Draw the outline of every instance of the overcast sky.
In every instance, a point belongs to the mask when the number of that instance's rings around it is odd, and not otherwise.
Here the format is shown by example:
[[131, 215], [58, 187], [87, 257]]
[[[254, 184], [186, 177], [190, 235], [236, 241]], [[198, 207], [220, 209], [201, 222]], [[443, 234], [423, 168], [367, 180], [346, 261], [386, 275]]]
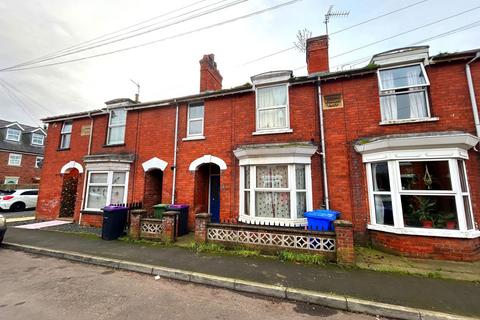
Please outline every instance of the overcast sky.
[[[245, 19], [127, 51], [86, 60], [41, 68], [0, 73], [0, 118], [35, 125], [41, 117], [102, 108], [105, 101], [121, 97], [133, 98], [137, 89], [130, 78], [141, 84], [140, 101], [148, 101], [197, 93], [199, 89], [199, 61], [204, 54], [213, 53], [224, 79], [222, 87], [227, 88], [249, 82], [252, 75], [272, 70], [289, 69], [297, 76], [306, 74], [304, 53], [293, 49], [253, 63], [247, 62], [292, 46], [298, 30], [306, 28], [315, 36], [325, 34], [324, 16], [330, 4], [338, 11], [351, 11], [348, 17], [332, 18], [329, 25], [330, 37], [330, 67], [335, 69], [357, 59], [368, 57], [376, 53], [403, 46], [479, 21], [480, 8], [427, 27], [345, 54], [351, 50], [479, 6], [480, 0], [428, 0], [396, 13], [339, 33], [334, 33], [355, 24], [421, 1], [365, 0], [301, 0], [290, 5]], [[109, 45], [43, 62], [49, 63], [84, 57], [166, 38], [237, 17], [282, 3], [289, 0], [184, 0], [180, 1], [132, 0], [0, 0], [0, 69], [41, 57], [111, 32], [163, 15], [135, 28], [152, 25], [142, 31], [156, 27], [158, 30]], [[476, 27], [441, 38], [421, 43], [430, 45], [430, 54], [480, 48], [480, 22]], [[233, 4], [222, 10], [170, 26], [164, 26], [205, 10]]]

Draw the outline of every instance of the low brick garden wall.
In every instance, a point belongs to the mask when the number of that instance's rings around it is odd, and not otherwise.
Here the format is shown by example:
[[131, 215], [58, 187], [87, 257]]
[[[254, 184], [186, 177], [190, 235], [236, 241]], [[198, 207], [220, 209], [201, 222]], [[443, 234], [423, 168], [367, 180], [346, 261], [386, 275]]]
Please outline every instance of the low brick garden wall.
[[162, 241], [168, 243], [176, 241], [177, 233], [177, 220], [178, 212], [172, 211], [168, 211], [164, 213], [164, 217], [161, 219], [151, 218], [147, 218], [147, 211], [143, 209], [130, 210], [130, 221], [129, 236], [134, 239], [146, 239]]
[[335, 232], [305, 230], [297, 228], [275, 227], [241, 224], [210, 223], [210, 215], [206, 213], [201, 213], [196, 215], [195, 232], [195, 238], [197, 242], [203, 243], [207, 242], [223, 244], [229, 246], [241, 245], [267, 251], [289, 250], [290, 251], [301, 251], [323, 255], [330, 260], [335, 260], [340, 264], [345, 264], [350, 265], [354, 263], [353, 232], [352, 223], [340, 220], [335, 222]]

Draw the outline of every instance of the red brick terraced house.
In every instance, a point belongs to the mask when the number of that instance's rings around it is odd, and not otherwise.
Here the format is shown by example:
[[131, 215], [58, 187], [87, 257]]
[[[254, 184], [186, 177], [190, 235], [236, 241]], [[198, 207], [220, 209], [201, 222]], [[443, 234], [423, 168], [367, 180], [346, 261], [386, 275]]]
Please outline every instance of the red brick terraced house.
[[[478, 50], [430, 56], [427, 46], [402, 48], [375, 55], [368, 67], [338, 72], [329, 72], [327, 36], [307, 40], [307, 58], [308, 76], [296, 77], [288, 70], [267, 72], [251, 77], [252, 84], [222, 90], [222, 78], [212, 55], [205, 55], [200, 62], [200, 93], [166, 100], [139, 103], [126, 99], [109, 100], [104, 108], [80, 113], [47, 118], [49, 139], [47, 145], [37, 215], [38, 219], [54, 219], [60, 216], [73, 215], [74, 220], [83, 224], [101, 224], [100, 208], [111, 203], [142, 201], [148, 210], [155, 203], [184, 203], [191, 206], [190, 213], [211, 212], [214, 223], [231, 217], [245, 223], [276, 223], [293, 228], [306, 225], [305, 211], [324, 207], [340, 211], [342, 219], [353, 221], [355, 243], [371, 242], [375, 245], [404, 255], [459, 260], [480, 260], [480, 195], [479, 156], [476, 148], [480, 127], [476, 102], [480, 94], [480, 67]], [[190, 229], [195, 215], [189, 214]]]
[[46, 134], [45, 130], [39, 127], [33, 127], [10, 121], [0, 120], [0, 185], [30, 185], [39, 183], [44, 151], [44, 144], [46, 140]]

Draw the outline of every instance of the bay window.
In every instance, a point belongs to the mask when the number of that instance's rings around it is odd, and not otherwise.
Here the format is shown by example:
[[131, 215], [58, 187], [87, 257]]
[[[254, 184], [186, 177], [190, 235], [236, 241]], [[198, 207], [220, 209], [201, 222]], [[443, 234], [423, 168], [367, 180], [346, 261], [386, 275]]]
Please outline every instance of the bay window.
[[234, 154], [239, 160], [240, 170], [239, 221], [246, 223], [288, 226], [306, 226], [306, 219], [304, 213], [313, 209], [312, 194], [311, 158], [318, 148], [309, 142], [296, 142], [294, 143], [283, 143], [243, 145], [234, 150]]
[[253, 165], [241, 166], [241, 211], [240, 218], [245, 217], [244, 221], [248, 222], [259, 221], [277, 223], [285, 225], [300, 225], [305, 223], [304, 214], [307, 210], [311, 210], [311, 188], [306, 186], [311, 184], [310, 165], [300, 164], [271, 164], [265, 165]]
[[126, 203], [127, 198], [128, 176], [128, 172], [124, 171], [89, 171], [88, 178], [86, 196], [85, 209], [90, 210], [99, 210], [107, 205], [114, 204]]
[[256, 87], [256, 132], [263, 132], [276, 131], [290, 129], [289, 118], [288, 95], [288, 84], [277, 85], [264, 87]]
[[383, 231], [387, 231], [389, 227], [402, 229], [416, 233], [430, 235], [447, 235], [455, 230], [460, 231], [472, 230], [474, 226], [464, 160], [451, 158], [443, 159], [419, 159], [413, 158], [367, 163], [367, 168], [372, 226], [387, 226]]
[[380, 101], [382, 122], [417, 119], [422, 119], [429, 118], [430, 114], [427, 91], [429, 83], [425, 70], [422, 64], [414, 64], [405, 66], [379, 69], [378, 74], [378, 78], [380, 90]]
[[108, 127], [107, 145], [111, 145], [122, 144], [124, 143], [125, 132], [126, 122], [127, 111], [124, 109], [111, 109], [110, 112]]

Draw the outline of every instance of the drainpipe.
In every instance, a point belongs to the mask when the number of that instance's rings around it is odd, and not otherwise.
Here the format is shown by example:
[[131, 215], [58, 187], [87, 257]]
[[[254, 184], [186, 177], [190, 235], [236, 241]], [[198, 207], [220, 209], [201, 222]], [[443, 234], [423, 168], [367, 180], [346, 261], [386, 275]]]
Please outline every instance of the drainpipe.
[[470, 64], [472, 63], [479, 58], [480, 58], [480, 51], [476, 53], [475, 57], [466, 64], [466, 70], [467, 80], [470, 97], [472, 108], [477, 137], [480, 137], [480, 122], [478, 109], [476, 99], [472, 76], [471, 73]]
[[329, 200], [329, 192], [327, 172], [326, 157], [325, 139], [323, 111], [323, 102], [321, 92], [320, 76], [317, 80], [318, 86], [318, 101], [319, 113], [321, 141], [321, 149], [322, 149], [320, 154], [322, 158], [323, 180], [324, 190], [324, 197], [325, 207], [327, 210], [330, 209]]
[[[84, 203], [86, 188], [87, 178], [87, 174], [86, 170], [84, 170], [84, 174], [82, 194], [82, 198], [81, 202], [79, 220], [78, 224], [81, 225], [82, 217], [82, 211]], [[90, 125], [89, 140], [88, 144], [87, 155], [91, 155], [91, 148], [93, 137], [93, 117], [91, 116], [91, 112], [88, 112], [88, 116], [90, 119]]]
[[177, 153], [178, 133], [178, 120], [179, 106], [177, 100], [175, 99], [174, 101], [176, 105], [175, 127], [174, 153], [173, 166], [172, 165], [173, 171], [172, 190], [172, 194], [171, 203], [173, 204], [175, 203], [175, 199], [176, 177], [177, 157]]

